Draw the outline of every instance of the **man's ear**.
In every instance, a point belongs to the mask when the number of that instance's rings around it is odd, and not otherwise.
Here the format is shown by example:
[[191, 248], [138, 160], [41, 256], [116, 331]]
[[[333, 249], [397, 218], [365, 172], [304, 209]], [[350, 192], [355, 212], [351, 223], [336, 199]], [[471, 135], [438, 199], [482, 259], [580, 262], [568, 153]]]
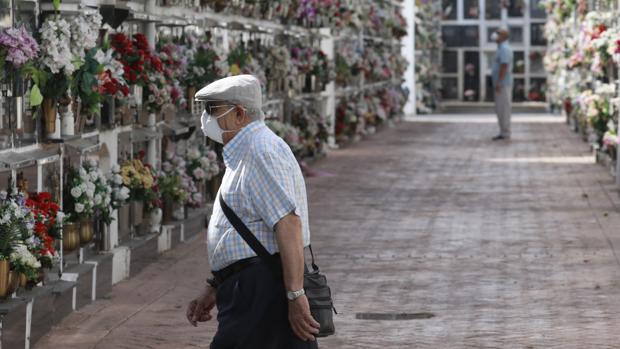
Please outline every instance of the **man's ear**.
[[244, 108], [240, 106], [236, 106], [237, 110], [235, 111], [237, 112], [236, 115], [237, 122], [240, 124], [244, 123], [245, 119], [246, 115], [247, 116], [245, 108]]

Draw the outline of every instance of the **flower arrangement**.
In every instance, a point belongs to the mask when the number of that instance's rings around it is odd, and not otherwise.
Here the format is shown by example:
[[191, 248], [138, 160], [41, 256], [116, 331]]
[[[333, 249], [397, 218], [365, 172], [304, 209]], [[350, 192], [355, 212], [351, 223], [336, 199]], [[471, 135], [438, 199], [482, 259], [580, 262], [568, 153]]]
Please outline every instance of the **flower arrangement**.
[[64, 19], [56, 16], [51, 16], [43, 23], [40, 30], [41, 38], [41, 61], [44, 67], [48, 69], [53, 74], [57, 74], [63, 72], [67, 75], [72, 74], [76, 69], [73, 63], [73, 59], [71, 47], [71, 24]]
[[87, 110], [92, 113], [95, 113], [99, 110], [102, 99], [102, 94], [100, 93], [98, 76], [100, 76], [103, 72], [103, 67], [96, 58], [97, 50], [93, 48], [83, 55], [83, 63], [75, 73], [71, 83], [71, 88], [73, 96], [78, 96], [81, 102], [82, 109]]
[[97, 12], [90, 13], [82, 13], [74, 17], [71, 23], [71, 42], [70, 40], [71, 52], [74, 57], [84, 60], [85, 52], [90, 50], [96, 46], [100, 28], [102, 23], [102, 16]]
[[112, 189], [103, 173], [97, 166], [96, 161], [92, 161], [83, 165], [77, 169], [70, 169], [69, 173], [68, 188], [65, 203], [70, 220], [74, 222], [96, 218], [100, 219], [109, 225], [111, 221], [111, 197]]
[[303, 144], [300, 135], [300, 130], [296, 127], [292, 125], [275, 120], [269, 120], [265, 122], [268, 127], [277, 135], [284, 140], [295, 154], [299, 154], [303, 149]]
[[138, 52], [133, 43], [124, 33], [115, 33], [110, 36], [110, 43], [116, 59], [123, 64], [123, 69], [124, 71], [123, 76], [129, 85], [137, 84], [139, 80], [143, 78], [144, 66], [144, 59]]
[[183, 79], [188, 87], [189, 86], [201, 87], [211, 82], [224, 75], [220, 67], [221, 56], [210, 44], [206, 43], [198, 46], [195, 51], [191, 51], [188, 64]]
[[328, 135], [327, 127], [324, 119], [319, 111], [311, 107], [310, 108], [304, 104], [301, 104], [293, 109], [293, 119], [292, 124], [299, 130], [299, 134], [303, 149], [301, 152], [301, 157], [308, 156], [314, 156], [323, 153], [325, 144], [327, 143]]
[[50, 193], [46, 192], [34, 193], [29, 194], [25, 204], [30, 209], [34, 219], [34, 236], [32, 240], [34, 244], [34, 254], [43, 267], [51, 269], [58, 256], [57, 252], [54, 245], [54, 240], [60, 238], [60, 231], [64, 218], [64, 214], [60, 209], [59, 205], [53, 201]]
[[300, 25], [316, 27], [326, 27], [331, 25], [330, 21], [334, 18], [337, 11], [337, 7], [336, 9], [337, 2], [332, 0], [301, 0], [297, 8], [296, 17]]
[[590, 126], [597, 132], [599, 140], [600, 142], [604, 134], [607, 130], [609, 121], [611, 120], [612, 114], [612, 110], [610, 102], [610, 97], [606, 95], [606, 90], [611, 87], [606, 86], [598, 89], [595, 94], [595, 92], [591, 90], [586, 90], [580, 94], [578, 99], [580, 110]]
[[165, 160], [162, 166], [162, 173], [159, 177], [161, 183], [160, 187], [162, 195], [165, 199], [169, 199], [176, 203], [193, 207], [199, 206], [202, 200], [201, 192], [199, 193], [194, 180], [187, 170], [188, 165], [181, 150], [179, 150], [180, 154], [170, 151], [166, 152], [165, 156]]
[[252, 60], [250, 53], [246, 50], [243, 44], [239, 44], [232, 48], [229, 53], [227, 59], [230, 68], [229, 70], [231, 75], [239, 75], [242, 71]]
[[[33, 60], [38, 56], [39, 47], [36, 41], [26, 30], [23, 26], [19, 28], [6, 28], [0, 32], [0, 79], [6, 74], [8, 77], [19, 76], [23, 68], [28, 65], [31, 65]], [[8, 74], [4, 73], [6, 68]]]
[[208, 181], [215, 177], [221, 173], [221, 167], [217, 160], [217, 154], [212, 150], [204, 146], [200, 146], [196, 147], [191, 147], [187, 149], [186, 156], [187, 159], [186, 164], [186, 171], [196, 183]]
[[[0, 260], [10, 260], [11, 269], [24, 274], [28, 280], [33, 280], [38, 279], [42, 263], [37, 257], [38, 256], [45, 260], [46, 266], [50, 266], [55, 257], [53, 250], [48, 249], [52, 243], [42, 239], [35, 235], [35, 226], [36, 222], [35, 217], [31, 209], [26, 206], [26, 199], [22, 193], [15, 193], [11, 196], [4, 191], [0, 192]], [[39, 228], [41, 232], [44, 230]]]
[[157, 181], [157, 177], [150, 165], [144, 164], [141, 158], [127, 161], [121, 165], [120, 172], [123, 179], [123, 185], [130, 189], [130, 199], [132, 200], [144, 202], [147, 212], [149, 212], [156, 208], [161, 207], [161, 203], [158, 184]]
[[267, 54], [267, 58], [265, 62], [265, 66], [268, 67], [267, 72], [267, 77], [269, 80], [286, 78], [288, 73], [288, 68], [290, 64], [290, 60], [291, 58], [288, 50], [283, 46], [274, 45], [268, 50]]
[[124, 180], [122, 174], [120, 165], [114, 165], [111, 170], [107, 177], [108, 184], [111, 189], [111, 199], [110, 206], [114, 209], [118, 209], [130, 201], [130, 189], [124, 184]]
[[0, 259], [5, 260], [9, 259], [14, 250], [15, 245], [19, 243], [23, 243], [23, 238], [29, 236], [34, 228], [34, 219], [30, 209], [25, 206], [25, 200], [22, 194], [10, 195], [5, 191], [0, 191]]
[[114, 57], [114, 51], [108, 48], [105, 52], [101, 50], [97, 50], [94, 57], [102, 67], [101, 72], [97, 75], [98, 83], [98, 91], [101, 95], [122, 98], [129, 96], [129, 88], [124, 76], [124, 65]]

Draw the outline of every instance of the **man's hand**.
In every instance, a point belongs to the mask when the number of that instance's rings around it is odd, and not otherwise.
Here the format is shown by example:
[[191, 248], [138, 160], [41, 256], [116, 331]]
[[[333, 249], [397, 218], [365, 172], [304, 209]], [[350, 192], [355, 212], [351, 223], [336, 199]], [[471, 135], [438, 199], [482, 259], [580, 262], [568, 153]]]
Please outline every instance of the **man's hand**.
[[189, 322], [195, 327], [197, 326], [197, 322], [205, 322], [211, 320], [212, 316], [209, 312], [214, 308], [216, 301], [216, 291], [212, 286], [207, 286], [200, 296], [189, 303], [186, 314]]
[[294, 333], [303, 341], [314, 341], [315, 339], [314, 335], [319, 334], [320, 324], [312, 317], [307, 297], [304, 294], [293, 301], [289, 301], [289, 322]]

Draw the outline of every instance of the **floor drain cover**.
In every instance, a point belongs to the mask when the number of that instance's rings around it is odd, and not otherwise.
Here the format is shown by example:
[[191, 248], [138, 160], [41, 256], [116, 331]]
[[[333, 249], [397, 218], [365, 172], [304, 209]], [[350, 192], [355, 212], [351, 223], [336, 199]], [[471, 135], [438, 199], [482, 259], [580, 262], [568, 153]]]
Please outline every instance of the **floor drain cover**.
[[361, 320], [384, 320], [399, 321], [406, 320], [429, 319], [435, 317], [435, 315], [431, 313], [356, 313], [356, 319]]

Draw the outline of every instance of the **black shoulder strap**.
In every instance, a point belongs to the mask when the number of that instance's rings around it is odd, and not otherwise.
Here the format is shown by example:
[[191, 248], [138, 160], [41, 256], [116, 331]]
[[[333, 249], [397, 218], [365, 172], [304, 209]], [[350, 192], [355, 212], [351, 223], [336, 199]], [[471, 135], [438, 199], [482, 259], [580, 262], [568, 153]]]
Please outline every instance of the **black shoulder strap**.
[[[235, 229], [244, 240], [261, 259], [266, 263], [271, 264], [274, 262], [273, 257], [256, 237], [236, 214], [226, 203], [220, 193], [219, 198], [219, 202], [223, 212], [229, 221]], [[318, 271], [319, 269], [315, 262], [315, 258], [310, 244], [309, 248], [312, 260], [311, 265], [314, 271]]]
[[220, 205], [225, 215], [229, 221], [235, 229], [241, 236], [244, 240], [264, 262], [271, 263], [272, 261], [272, 256], [251, 231], [247, 227], [243, 222], [229, 206], [225, 202], [222, 196], [220, 194], [219, 199]]

